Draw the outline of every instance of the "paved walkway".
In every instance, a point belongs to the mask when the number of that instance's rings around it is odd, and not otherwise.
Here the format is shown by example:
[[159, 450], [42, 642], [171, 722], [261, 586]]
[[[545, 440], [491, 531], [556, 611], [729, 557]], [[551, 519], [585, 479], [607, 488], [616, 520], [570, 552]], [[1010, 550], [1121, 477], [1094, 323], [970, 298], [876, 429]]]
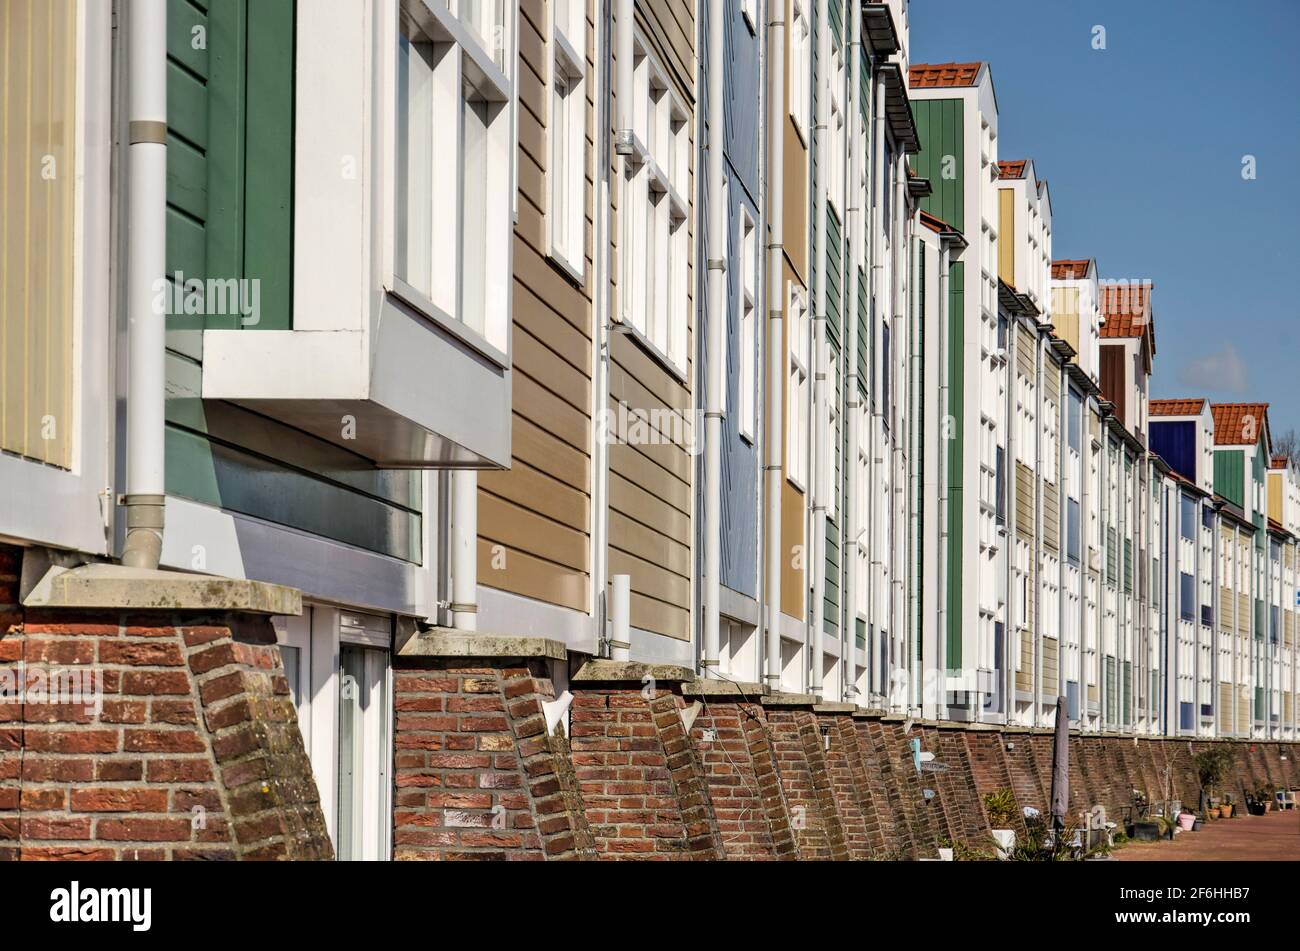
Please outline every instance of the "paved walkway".
[[1225, 860], [1300, 860], [1300, 810], [1275, 811], [1259, 817], [1253, 816], [1206, 822], [1200, 832], [1179, 833], [1173, 841], [1129, 843], [1114, 851], [1115, 858], [1121, 861], [1202, 861]]

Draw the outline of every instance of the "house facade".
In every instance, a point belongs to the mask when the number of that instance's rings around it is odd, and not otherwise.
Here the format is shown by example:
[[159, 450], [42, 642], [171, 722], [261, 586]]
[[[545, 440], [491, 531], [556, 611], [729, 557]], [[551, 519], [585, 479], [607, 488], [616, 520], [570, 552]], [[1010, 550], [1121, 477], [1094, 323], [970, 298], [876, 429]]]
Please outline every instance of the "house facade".
[[[1297, 739], [1300, 469], [1274, 454], [1266, 405], [1151, 399], [1156, 339], [1150, 283], [1102, 281], [1094, 258], [1053, 258], [1069, 231], [1033, 161], [998, 159], [999, 110], [989, 63], [912, 64], [908, 3], [792, 0], [118, 0], [12, 0], [4, 9], [4, 242], [0, 252], [0, 672], [90, 673], [108, 706], [92, 716], [26, 705], [0, 744], [0, 848], [50, 857], [614, 857], [652, 853], [864, 855], [849, 806], [782, 833], [782, 809], [821, 809], [804, 778], [867, 754], [896, 803], [922, 789], [890, 756], [914, 740], [951, 759], [950, 798], [977, 787], [966, 735], [1051, 728], [1060, 696], [1075, 735], [1276, 741]], [[91, 723], [99, 743], [74, 778], [21, 769], [22, 757], [65, 756]], [[755, 763], [776, 762], [777, 800], [728, 806], [729, 768], [770, 792]], [[85, 805], [100, 783], [145, 805], [123, 819]], [[211, 827], [188, 824], [195, 803], [213, 812]], [[704, 779], [679, 758], [691, 743]], [[656, 826], [653, 801], [678, 815]]]

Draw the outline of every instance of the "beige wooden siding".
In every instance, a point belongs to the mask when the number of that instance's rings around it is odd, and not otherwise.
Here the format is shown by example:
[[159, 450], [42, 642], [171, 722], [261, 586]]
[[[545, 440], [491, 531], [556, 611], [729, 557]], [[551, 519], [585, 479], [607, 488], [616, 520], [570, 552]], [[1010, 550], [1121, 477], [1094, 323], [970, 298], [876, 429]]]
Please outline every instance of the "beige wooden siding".
[[594, 77], [592, 7], [588, 4], [587, 158], [584, 254], [587, 282], [581, 289], [548, 259], [546, 173], [549, 156], [547, 144], [549, 29], [543, 0], [521, 0], [519, 21], [518, 216], [514, 231], [512, 464], [510, 471], [481, 473], [479, 504], [479, 583], [584, 612], [590, 606], [591, 348], [592, 219], [593, 81]]
[[0, 86], [0, 274], [0, 449], [65, 468], [71, 465], [73, 361], [73, 327], [75, 160], [76, 3], [72, 0], [6, 0], [0, 7]]
[[1217, 706], [1217, 729], [1220, 735], [1226, 734], [1231, 728], [1232, 715], [1233, 685], [1225, 682], [1219, 684], [1219, 702]]
[[[782, 413], [783, 438], [782, 469], [780, 473], [782, 480], [782, 572], [781, 611], [790, 616], [802, 620], [805, 614], [806, 598], [805, 576], [806, 552], [804, 534], [806, 520], [804, 516], [805, 493], [788, 479], [785, 466], [793, 421], [787, 411]], [[787, 355], [780, 385], [784, 408], [789, 406], [789, 360]], [[793, 284], [804, 286], [795, 270], [787, 258], [784, 274], [784, 287]], [[784, 353], [788, 355], [790, 350], [791, 321], [783, 321]]]
[[1248, 730], [1251, 723], [1251, 702], [1250, 691], [1246, 689], [1238, 689], [1235, 691], [1237, 699], [1237, 731], [1244, 732]]
[[1060, 512], [1060, 493], [1058, 484], [1047, 482], [1043, 484], [1044, 501], [1043, 509], [1043, 541], [1046, 548], [1054, 553], [1059, 554], [1060, 528], [1059, 522]]
[[1059, 642], [1057, 638], [1045, 637], [1042, 640], [1042, 650], [1043, 670], [1040, 682], [1040, 691], [1043, 695], [1056, 696], [1059, 680]]
[[1016, 526], [1018, 534], [1026, 539], [1031, 540], [1036, 537], [1035, 522], [1035, 491], [1037, 483], [1032, 470], [1022, 463], [1016, 462], [1016, 481], [1017, 499]]
[[1237, 602], [1232, 591], [1224, 585], [1220, 590], [1219, 607], [1219, 628], [1229, 630], [1235, 629], [1234, 609]]
[[1290, 609], [1285, 609], [1284, 616], [1284, 644], [1288, 649], [1294, 646], [1295, 637], [1296, 615], [1295, 611]]
[[1014, 190], [1009, 187], [999, 189], [998, 258], [998, 271], [1000, 279], [1011, 286], [1015, 286], [1015, 221]]
[[1017, 364], [1020, 373], [1030, 381], [1036, 383], [1035, 349], [1037, 344], [1035, 334], [1022, 326], [1017, 325], [1016, 332]]
[[1044, 413], [1059, 414], [1061, 395], [1060, 363], [1055, 359], [1050, 357], [1044, 361], [1044, 394], [1049, 405], [1044, 406]]
[[[1034, 651], [1033, 635], [1028, 631], [1020, 633], [1020, 667], [1016, 672], [1016, 689], [1031, 693], [1033, 685]], [[1029, 612], [1032, 618], [1032, 607]]]
[[1052, 292], [1052, 322], [1055, 327], [1055, 335], [1070, 344], [1076, 352], [1080, 350], [1079, 321], [1079, 289], [1075, 287], [1053, 287]]
[[1099, 699], [1099, 687], [1095, 684], [1090, 684], [1087, 688], [1087, 698], [1089, 702], [1097, 702]]
[[[631, 575], [631, 622], [634, 627], [685, 640], [690, 637], [690, 552], [692, 505], [692, 459], [688, 450], [696, 434], [687, 432], [685, 438], [627, 445], [614, 438], [609, 448], [609, 572]], [[692, 198], [695, 188], [695, 133], [693, 117], [687, 121], [689, 180], [682, 196], [687, 200], [688, 300], [687, 362], [683, 378], [668, 369], [631, 334], [612, 334], [608, 408], [617, 420], [620, 404], [651, 414], [669, 411], [691, 420], [694, 344], [694, 262], [695, 216]], [[676, 0], [636, 5], [636, 24], [651, 52], [663, 68], [688, 114], [694, 114], [694, 37], [696, 32], [692, 5]], [[617, 188], [613, 190], [614, 216], [610, 229], [617, 262], [620, 228]], [[619, 293], [617, 263], [611, 277], [617, 302]], [[617, 181], [615, 167], [611, 167], [611, 181]]]

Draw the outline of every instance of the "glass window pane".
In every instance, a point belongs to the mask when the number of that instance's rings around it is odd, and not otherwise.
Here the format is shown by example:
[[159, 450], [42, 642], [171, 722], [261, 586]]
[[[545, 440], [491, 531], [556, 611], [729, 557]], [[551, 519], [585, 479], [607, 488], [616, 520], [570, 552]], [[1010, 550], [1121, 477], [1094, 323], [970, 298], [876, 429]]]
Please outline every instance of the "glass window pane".
[[461, 319], [466, 326], [481, 334], [485, 333], [487, 301], [488, 170], [489, 166], [488, 141], [489, 110], [497, 107], [479, 99], [470, 99], [472, 92], [468, 87], [462, 101], [463, 142], [461, 223], [462, 265]]
[[397, 90], [396, 203], [397, 233], [395, 261], [396, 274], [417, 290], [432, 297], [431, 252], [433, 189], [433, 163], [432, 146], [433, 44], [413, 41], [402, 35], [399, 46]]

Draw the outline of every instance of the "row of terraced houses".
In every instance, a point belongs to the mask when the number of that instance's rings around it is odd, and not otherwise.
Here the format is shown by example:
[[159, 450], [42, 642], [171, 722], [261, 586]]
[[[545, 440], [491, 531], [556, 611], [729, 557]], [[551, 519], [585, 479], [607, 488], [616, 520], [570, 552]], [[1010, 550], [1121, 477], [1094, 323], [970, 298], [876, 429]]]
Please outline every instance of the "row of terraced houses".
[[[1002, 156], [993, 63], [911, 63], [907, 0], [9, 0], [3, 7], [0, 293], [0, 654], [12, 699], [35, 674], [88, 673], [103, 702], [89, 714], [32, 695], [0, 711], [0, 849], [16, 854], [177, 857], [202, 850], [376, 859], [492, 849], [616, 852], [627, 739], [665, 726], [663, 695], [703, 760], [725, 724], [709, 721], [709, 698], [740, 697], [782, 717], [800, 711], [1001, 731], [1050, 728], [1060, 696], [1078, 736], [1299, 741], [1296, 625], [1300, 568], [1300, 467], [1273, 452], [1267, 404], [1152, 399], [1158, 332], [1178, 332], [1137, 260], [1108, 275], [1105, 248], [1074, 246], [1033, 156]], [[665, 770], [646, 781], [683, 783], [669, 742]], [[499, 760], [552, 763], [517, 776]], [[221, 816], [195, 831], [190, 810]], [[651, 712], [625, 720], [643, 695]]]

